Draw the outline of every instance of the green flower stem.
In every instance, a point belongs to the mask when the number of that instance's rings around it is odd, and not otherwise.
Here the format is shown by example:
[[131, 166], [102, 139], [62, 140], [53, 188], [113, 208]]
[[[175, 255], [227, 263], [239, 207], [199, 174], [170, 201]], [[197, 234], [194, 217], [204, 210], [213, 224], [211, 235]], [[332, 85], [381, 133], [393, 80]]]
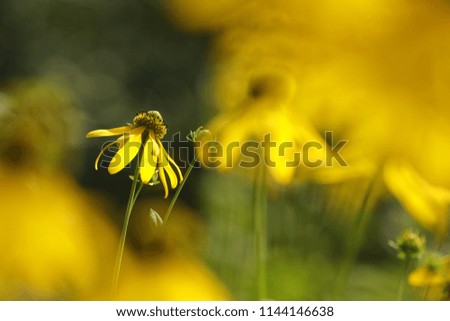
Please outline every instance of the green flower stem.
[[138, 163], [136, 167], [131, 188], [124, 220], [119, 242], [119, 246], [116, 258], [113, 278], [112, 291], [113, 298], [116, 296], [118, 283], [121, 267], [124, 250], [128, 225], [132, 210], [134, 206], [136, 200], [142, 188], [142, 183], [137, 190], [139, 178], [139, 172], [140, 168]]
[[399, 301], [403, 300], [404, 292], [408, 274], [409, 268], [411, 262], [411, 258], [409, 257], [408, 256], [405, 260], [405, 266], [399, 282], [397, 294], [397, 301]]
[[254, 202], [253, 206], [254, 210], [254, 224], [255, 250], [257, 266], [257, 283], [256, 281], [257, 288], [256, 292], [258, 300], [264, 300], [268, 298], [267, 281], [267, 259], [268, 255], [267, 250], [267, 202], [266, 177], [266, 169], [264, 165], [260, 165], [256, 170], [254, 185]]
[[197, 156], [196, 153], [193, 159], [189, 164], [188, 168], [184, 176], [183, 180], [179, 185], [172, 199], [166, 212], [164, 217], [162, 226], [165, 227], [168, 220], [170, 216], [174, 206], [178, 198], [180, 193], [186, 182], [197, 160]]
[[142, 181], [139, 185], [139, 186], [136, 192], [135, 193], [134, 198], [132, 202], [131, 207], [133, 208], [136, 201], [142, 189], [145, 184], [143, 184]]
[[348, 239], [348, 243], [344, 255], [344, 260], [339, 269], [335, 281], [333, 293], [332, 294], [334, 300], [341, 299], [343, 288], [349, 277], [363, 243], [368, 227], [372, 217], [372, 200], [374, 192], [378, 182], [378, 178], [376, 175], [370, 183], [364, 196], [361, 207], [354, 226]]

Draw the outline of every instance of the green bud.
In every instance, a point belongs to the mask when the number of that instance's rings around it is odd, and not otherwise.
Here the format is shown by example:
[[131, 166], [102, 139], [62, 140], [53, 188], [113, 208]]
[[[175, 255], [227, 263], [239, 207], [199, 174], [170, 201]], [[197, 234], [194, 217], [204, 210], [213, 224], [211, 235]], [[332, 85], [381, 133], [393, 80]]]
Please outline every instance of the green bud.
[[410, 229], [406, 229], [398, 236], [396, 242], [391, 241], [389, 242], [390, 246], [394, 248], [397, 252], [398, 257], [402, 259], [406, 259], [417, 258], [425, 251], [425, 237], [420, 235], [416, 232], [415, 232]]

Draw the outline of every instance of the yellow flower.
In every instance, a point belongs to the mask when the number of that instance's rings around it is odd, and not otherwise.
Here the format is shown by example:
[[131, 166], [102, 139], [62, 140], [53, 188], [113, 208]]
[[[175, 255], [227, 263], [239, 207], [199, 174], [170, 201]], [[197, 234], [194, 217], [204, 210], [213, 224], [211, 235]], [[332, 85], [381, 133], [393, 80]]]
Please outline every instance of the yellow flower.
[[230, 300], [231, 298], [229, 293], [225, 287], [206, 265], [195, 255], [183, 253], [171, 250], [165, 250], [148, 259], [133, 255], [126, 255], [125, 262], [127, 268], [123, 270], [122, 277], [117, 295], [117, 300], [146, 300], [195, 301]]
[[[124, 168], [140, 153], [139, 171], [142, 183], [148, 184], [152, 179], [156, 172], [165, 190], [165, 197], [168, 197], [168, 187], [166, 173], [170, 181], [171, 188], [174, 189], [183, 178], [180, 169], [169, 155], [162, 145], [161, 140], [167, 132], [167, 127], [158, 111], [141, 111], [133, 118], [133, 123], [125, 126], [109, 129], [100, 129], [89, 132], [85, 137], [104, 137], [122, 135], [118, 139], [107, 144], [100, 152], [95, 162], [95, 168], [97, 171], [99, 158], [109, 147], [115, 145], [119, 148], [109, 164], [108, 169], [109, 174], [116, 174]], [[179, 180], [172, 166], [175, 168], [180, 178]]]
[[[71, 97], [71, 93], [64, 87], [48, 79], [30, 79], [26, 78], [12, 83], [0, 93], [0, 134], [1, 138], [0, 145], [0, 162], [13, 169], [18, 169], [24, 166], [32, 166], [37, 170], [53, 170], [65, 163], [66, 151], [75, 142], [74, 138], [79, 136], [79, 117]], [[48, 143], [42, 145], [44, 141]]]
[[[207, 126], [217, 138], [219, 146], [218, 156], [207, 159], [203, 157], [202, 162], [207, 166], [213, 164], [221, 170], [233, 168], [237, 166], [245, 168], [254, 167], [261, 163], [266, 165], [269, 173], [276, 183], [283, 184], [291, 183], [298, 168], [310, 162], [322, 162], [325, 158], [326, 143], [307, 119], [292, 121], [292, 99], [296, 92], [295, 84], [288, 70], [277, 70], [273, 68], [262, 68], [250, 71], [238, 81], [246, 91], [229, 89], [229, 100], [225, 103], [230, 103], [228, 110], [217, 115]], [[310, 148], [305, 152], [307, 144], [314, 144], [314, 148]], [[251, 158], [250, 154], [258, 154], [259, 157]], [[249, 159], [257, 160], [252, 163]], [[246, 146], [252, 146], [246, 150]]]
[[130, 221], [129, 232], [133, 235], [135, 246], [126, 248], [123, 267], [117, 293], [116, 300], [228, 300], [232, 298], [225, 285], [202, 259], [198, 252], [203, 248], [203, 241], [206, 234], [206, 226], [196, 212], [181, 202], [177, 202], [177, 215], [174, 215], [164, 231], [153, 225], [148, 215], [149, 207], [162, 214], [166, 209], [167, 204], [159, 198], [137, 200], [134, 219]]
[[446, 257], [437, 259], [436, 261], [427, 263], [427, 264], [416, 269], [409, 275], [408, 282], [411, 286], [422, 288], [427, 288], [427, 293], [426, 298], [432, 300], [450, 300], [450, 257]]
[[[87, 300], [98, 296], [98, 292], [110, 284], [111, 275], [118, 236], [113, 226], [102, 209], [106, 205], [93, 195], [89, 195], [66, 173], [56, 170], [52, 173], [39, 171], [35, 167], [25, 166], [15, 171], [0, 164], [0, 179], [2, 183], [0, 189], [0, 224], [1, 228], [0, 239], [0, 250], [2, 254], [0, 266], [0, 300]], [[97, 241], [97, 237], [102, 240], [101, 244]]]

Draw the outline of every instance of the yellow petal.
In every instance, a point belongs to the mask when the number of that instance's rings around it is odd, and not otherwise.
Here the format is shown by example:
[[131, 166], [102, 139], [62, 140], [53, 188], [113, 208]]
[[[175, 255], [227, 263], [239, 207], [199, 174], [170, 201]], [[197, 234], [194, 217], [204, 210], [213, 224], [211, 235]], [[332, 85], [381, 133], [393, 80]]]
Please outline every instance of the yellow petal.
[[408, 281], [410, 285], [418, 287], [433, 286], [440, 285], [444, 285], [450, 281], [450, 257], [444, 257], [433, 269], [429, 266], [424, 266], [416, 268], [408, 277]]
[[101, 151], [98, 155], [95, 161], [95, 170], [98, 170], [98, 162], [101, 156], [104, 152], [106, 150], [111, 146], [117, 142], [118, 141], [115, 141], [108, 143]]
[[114, 174], [120, 171], [133, 160], [138, 153], [140, 149], [141, 145], [141, 139], [142, 139], [141, 135], [144, 130], [145, 129], [140, 127], [140, 133], [137, 131], [139, 134], [129, 136], [127, 141], [124, 145], [120, 147], [118, 151], [114, 156], [109, 165], [108, 170], [110, 174]]
[[161, 141], [158, 138], [157, 142], [161, 151], [162, 151], [162, 155], [160, 155], [160, 160], [162, 160], [162, 164], [160, 166], [162, 165], [167, 173], [169, 177], [171, 185], [171, 188], [174, 189], [178, 184], [178, 179], [173, 169], [172, 169], [168, 160], [175, 166], [179, 174], [181, 179], [182, 179], [182, 177], [181, 172], [176, 164], [170, 157], [167, 152], [162, 145]]
[[125, 135], [123, 135], [120, 137], [115, 141], [116, 145], [117, 148], [121, 148], [124, 144], [128, 138], [125, 137]]
[[175, 173], [166, 159], [165, 163], [168, 164], [164, 166], [164, 168], [167, 173], [168, 174], [171, 186], [172, 189], [176, 188], [176, 187], [178, 184], [178, 179]]
[[88, 133], [87, 133], [86, 137], [88, 138], [95, 137], [103, 137], [120, 135], [128, 132], [132, 133], [131, 132], [134, 127], [135, 126], [130, 125], [126, 125], [128, 126], [124, 126], [110, 129], [101, 129], [92, 131]]
[[166, 157], [169, 161], [176, 169], [178, 173], [180, 178], [180, 182], [184, 181], [183, 180], [183, 177], [181, 172], [178, 166], [174, 161], [163, 148], [164, 153]]
[[157, 161], [156, 155], [153, 155], [153, 142], [149, 139], [146, 143], [143, 150], [142, 157], [140, 165], [141, 166], [140, 170], [140, 174], [141, 180], [144, 184], [148, 184], [149, 182], [152, 178], [156, 169]]
[[159, 177], [162, 184], [164, 188], [165, 192], [165, 194], [164, 198], [167, 198], [168, 194], [168, 188], [167, 181], [165, 176], [164, 169], [163, 167], [159, 167]]
[[441, 237], [445, 236], [448, 230], [449, 223], [448, 208], [450, 204], [450, 191], [442, 187], [436, 186], [429, 182], [406, 161], [398, 160], [389, 160], [384, 167], [384, 180], [388, 189], [401, 203], [411, 216], [426, 228], [436, 233]]
[[158, 156], [158, 160], [159, 158], [160, 152], [160, 148], [157, 142], [157, 140], [155, 136], [153, 131], [150, 131], [149, 134], [149, 141], [151, 141], [153, 145], [153, 155]]

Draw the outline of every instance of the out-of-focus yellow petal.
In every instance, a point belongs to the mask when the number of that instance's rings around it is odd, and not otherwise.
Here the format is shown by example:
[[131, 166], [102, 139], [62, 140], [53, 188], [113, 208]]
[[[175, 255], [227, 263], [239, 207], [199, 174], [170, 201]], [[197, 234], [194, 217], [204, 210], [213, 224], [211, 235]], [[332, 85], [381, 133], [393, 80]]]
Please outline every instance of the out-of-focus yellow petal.
[[439, 285], [444, 283], [446, 279], [444, 276], [437, 273], [431, 267], [427, 266], [423, 266], [418, 268], [411, 273], [408, 278], [408, 283], [413, 286], [419, 287], [432, 286]]
[[[159, 213], [164, 213], [167, 208], [167, 202], [159, 197], [138, 200], [136, 202], [133, 219], [130, 223], [128, 230], [135, 238], [136, 247], [127, 247], [125, 251], [117, 296], [116, 300], [226, 300], [232, 298], [224, 285], [197, 253], [206, 232], [204, 223], [198, 214], [180, 200], [177, 201], [177, 213], [171, 219], [170, 224], [166, 225], [164, 233], [157, 227], [149, 223], [148, 209], [152, 208]], [[139, 247], [139, 252], [134, 250]]]
[[110, 174], [114, 174], [120, 171], [133, 160], [138, 153], [140, 149], [142, 136], [141, 135], [145, 128], [143, 127], [139, 127], [134, 131], [136, 134], [128, 136], [128, 139], [124, 145], [120, 147], [118, 151], [114, 156], [109, 165], [108, 170]]
[[217, 136], [217, 143], [209, 146], [209, 149], [203, 148], [199, 156], [202, 163], [205, 167], [216, 168], [223, 170], [229, 170], [234, 167], [240, 158], [241, 148], [242, 144], [247, 140], [255, 138], [251, 130], [257, 125], [260, 120], [261, 119], [251, 116], [252, 109], [250, 108], [246, 110], [239, 110], [221, 114], [219, 115], [209, 123], [207, 127], [210, 128], [212, 134]]
[[[45, 172], [41, 173], [34, 168], [24, 168], [20, 171], [12, 172], [0, 166], [0, 178], [2, 182], [0, 196], [2, 207], [0, 214], [0, 226], [5, 227], [0, 234], [0, 250], [2, 254], [0, 266], [0, 300], [90, 300], [110, 284], [118, 236], [113, 225], [102, 210], [101, 201], [91, 194], [87, 194], [74, 180], [65, 173], [59, 171], [52, 174]], [[27, 196], [26, 202], [22, 201], [24, 192]], [[102, 241], [101, 245], [94, 236], [98, 236]], [[32, 180], [33, 184], [23, 184]]]
[[143, 151], [140, 166], [141, 166], [140, 171], [140, 176], [141, 180], [144, 184], [148, 184], [154, 175], [157, 164], [157, 159], [156, 155], [153, 154], [153, 141], [149, 138], [145, 144]]
[[187, 29], [196, 30], [214, 28], [223, 25], [225, 19], [227, 21], [227, 14], [231, 14], [236, 7], [236, 4], [242, 4], [242, 2], [238, 0], [221, 0], [209, 1], [187, 0], [173, 0], [165, 2], [172, 21]]
[[447, 233], [449, 220], [448, 208], [450, 201], [450, 191], [448, 190], [431, 184], [422, 177], [410, 164], [403, 161], [391, 160], [386, 163], [384, 167], [384, 179], [387, 187], [393, 195], [397, 197], [402, 204], [409, 213], [414, 218], [422, 225], [442, 237]]
[[409, 274], [408, 281], [410, 285], [418, 287], [424, 287], [442, 285], [450, 281], [450, 257], [446, 257], [441, 259], [433, 266], [428, 265], [419, 267]]
[[133, 125], [126, 125], [128, 126], [123, 126], [115, 128], [109, 129], [101, 129], [92, 131], [88, 133], [87, 133], [86, 137], [88, 138], [95, 137], [103, 137], [121, 135], [129, 132], [133, 129]]
[[128, 268], [123, 270], [121, 274], [121, 280], [116, 299], [121, 300], [170, 300], [174, 301], [181, 300], [227, 300], [231, 299], [230, 295], [225, 287], [213, 273], [208, 269], [207, 265], [198, 258], [192, 255], [180, 254], [177, 252], [173, 251], [170, 253], [165, 253], [149, 260], [138, 259], [134, 257], [124, 262]]

